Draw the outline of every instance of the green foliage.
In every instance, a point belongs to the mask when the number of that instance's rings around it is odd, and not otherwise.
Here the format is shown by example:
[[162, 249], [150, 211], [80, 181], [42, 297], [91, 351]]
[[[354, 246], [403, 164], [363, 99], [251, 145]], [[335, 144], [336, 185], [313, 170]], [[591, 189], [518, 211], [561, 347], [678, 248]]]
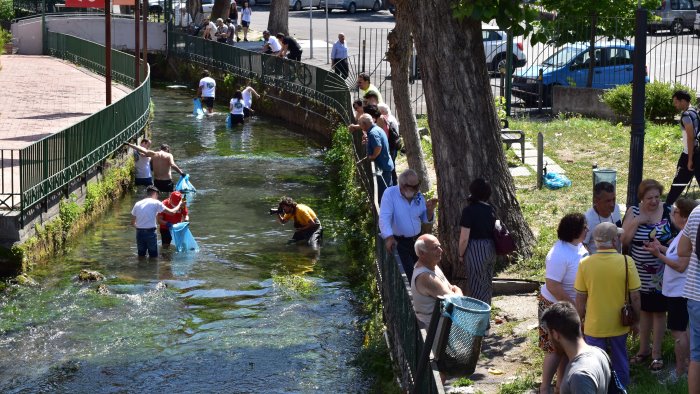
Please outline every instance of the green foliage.
[[[13, 4], [13, 0], [0, 0], [0, 21], [7, 21], [11, 20], [15, 17]], [[0, 42], [2, 39], [0, 36]]]
[[453, 387], [468, 387], [473, 385], [475, 383], [470, 379], [465, 377], [461, 377], [454, 381], [452, 384]]
[[[5, 44], [10, 42], [12, 37], [10, 32], [1, 28], [0, 29], [0, 55], [5, 53], [4, 52], [4, 48]], [[2, 12], [1, 8], [0, 12]], [[1, 17], [0, 20], [2, 19]]]
[[62, 200], [59, 204], [59, 216], [62, 223], [62, 227], [63, 231], [67, 233], [73, 225], [83, 212], [83, 208], [77, 203], [75, 194], [71, 194], [71, 196], [67, 199]]
[[319, 293], [319, 287], [317, 283], [300, 275], [284, 275], [273, 273], [272, 276], [273, 283], [289, 298], [299, 298], [297, 297], [307, 298], [311, 297]]
[[461, 21], [466, 18], [474, 20], [482, 21], [487, 23], [494, 20], [501, 29], [512, 29], [513, 36], [526, 35], [533, 31], [534, 23], [539, 15], [538, 10], [526, 4], [517, 1], [501, 0], [497, 1], [491, 0], [458, 0], [452, 4], [453, 17]]
[[[689, 87], [676, 83], [672, 84], [655, 81], [647, 84], [645, 90], [645, 118], [654, 122], [660, 123], [672, 121], [678, 112], [672, 104], [672, 95], [677, 90], [685, 90], [689, 92], [691, 96], [692, 104], [694, 104], [696, 92]], [[604, 93], [602, 99], [613, 111], [616, 115], [627, 118], [631, 118], [632, 94], [632, 87], [630, 83], [626, 85], [621, 85]]]
[[495, 106], [498, 119], [505, 119], [507, 115], [505, 109], [506, 100], [505, 97], [501, 96], [496, 96], [494, 99]]

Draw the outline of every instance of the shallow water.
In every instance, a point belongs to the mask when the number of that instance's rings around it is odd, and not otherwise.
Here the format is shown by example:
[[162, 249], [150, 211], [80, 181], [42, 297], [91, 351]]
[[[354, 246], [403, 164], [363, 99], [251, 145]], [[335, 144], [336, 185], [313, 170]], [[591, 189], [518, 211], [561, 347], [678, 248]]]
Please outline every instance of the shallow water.
[[[31, 273], [40, 286], [13, 289], [0, 298], [0, 393], [46, 392], [227, 392], [260, 393], [319, 392], [364, 392], [371, 386], [353, 361], [362, 344], [358, 308], [344, 276], [349, 262], [342, 256], [336, 241], [328, 238], [320, 251], [285, 244], [292, 234], [292, 225], [281, 226], [267, 212], [285, 194], [312, 206], [327, 225], [332, 220], [324, 216], [328, 177], [322, 161], [323, 149], [314, 141], [295, 133], [279, 123], [256, 117], [241, 129], [230, 131], [223, 126], [225, 114], [198, 120], [191, 116], [191, 97], [181, 90], [153, 89], [156, 115], [153, 127], [154, 146], [164, 142], [170, 144], [178, 165], [189, 174], [198, 193], [190, 203], [190, 228], [202, 249], [197, 254], [180, 254], [164, 249], [159, 260], [138, 260], [129, 210], [141, 196], [139, 190], [119, 201], [77, 240], [66, 254]], [[82, 268], [97, 270], [107, 276], [107, 294], [98, 293], [96, 284], [82, 284], [73, 279]], [[303, 287], [289, 285], [288, 275], [301, 275]]]

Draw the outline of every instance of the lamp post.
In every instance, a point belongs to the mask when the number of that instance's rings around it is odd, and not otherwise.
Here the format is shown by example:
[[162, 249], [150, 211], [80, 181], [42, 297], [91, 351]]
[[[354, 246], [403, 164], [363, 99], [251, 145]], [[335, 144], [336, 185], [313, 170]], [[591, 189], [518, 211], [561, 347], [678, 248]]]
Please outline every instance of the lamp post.
[[111, 105], [112, 98], [111, 89], [112, 74], [111, 53], [111, 0], [105, 0], [105, 77], [106, 99], [106, 106]]
[[638, 7], [635, 13], [635, 36], [633, 60], [632, 109], [630, 150], [629, 165], [629, 175], [627, 187], [627, 198], [626, 203], [628, 207], [637, 204], [637, 189], [642, 179], [643, 175], [644, 142], [645, 128], [644, 118], [645, 96], [646, 70], [645, 62], [646, 48], [647, 11], [641, 7], [641, 0], [638, 0]]
[[310, 26], [309, 24], [310, 30], [310, 59], [313, 59], [313, 29], [312, 25], [313, 17], [313, 0], [309, 0], [309, 20]]

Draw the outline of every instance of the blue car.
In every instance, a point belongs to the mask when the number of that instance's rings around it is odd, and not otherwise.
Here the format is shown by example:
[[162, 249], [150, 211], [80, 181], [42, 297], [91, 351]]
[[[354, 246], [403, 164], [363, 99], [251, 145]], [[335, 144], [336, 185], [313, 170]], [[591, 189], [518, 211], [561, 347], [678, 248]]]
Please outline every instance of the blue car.
[[[544, 106], [551, 106], [552, 98], [552, 87], [556, 85], [586, 87], [590, 61], [591, 61], [588, 43], [576, 43], [563, 46], [540, 64], [536, 64], [516, 73], [513, 79], [513, 95], [523, 100], [528, 107], [537, 103], [538, 93], [538, 70], [543, 69], [543, 79], [542, 77]], [[634, 47], [624, 42], [617, 41], [596, 44], [595, 52], [592, 87], [605, 89], [612, 88], [618, 85], [631, 83], [633, 78], [633, 57]]]

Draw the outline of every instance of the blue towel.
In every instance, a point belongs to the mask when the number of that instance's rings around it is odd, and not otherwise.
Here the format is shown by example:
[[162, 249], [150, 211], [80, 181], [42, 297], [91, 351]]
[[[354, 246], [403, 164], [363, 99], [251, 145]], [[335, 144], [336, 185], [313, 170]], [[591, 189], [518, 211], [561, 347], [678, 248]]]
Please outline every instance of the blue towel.
[[198, 252], [199, 248], [197, 243], [189, 229], [189, 222], [182, 222], [173, 225], [170, 229], [172, 240], [178, 252]]
[[203, 117], [204, 115], [204, 111], [201, 102], [199, 98], [194, 98], [193, 101], [193, 115], [196, 117]]
[[543, 176], [544, 180], [544, 185], [549, 189], [554, 190], [562, 188], [571, 186], [572, 182], [564, 175], [556, 173], [550, 172]]

